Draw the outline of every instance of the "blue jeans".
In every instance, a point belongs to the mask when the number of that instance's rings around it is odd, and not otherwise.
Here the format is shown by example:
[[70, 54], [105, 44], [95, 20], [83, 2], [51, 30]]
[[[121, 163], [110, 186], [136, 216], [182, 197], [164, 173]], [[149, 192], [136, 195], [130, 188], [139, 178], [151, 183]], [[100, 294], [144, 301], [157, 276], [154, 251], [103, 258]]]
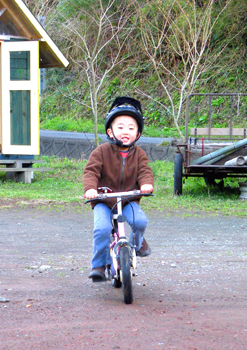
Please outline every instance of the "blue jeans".
[[[110, 241], [111, 227], [112, 229], [110, 213], [111, 215], [111, 210], [106, 204], [102, 203], [98, 203], [94, 208], [94, 220], [93, 243], [93, 247], [92, 268], [96, 268], [107, 264], [111, 264], [111, 258], [109, 249]], [[130, 236], [130, 244], [133, 240], [133, 231], [135, 235], [135, 239], [136, 249], [138, 251], [141, 247], [143, 239], [143, 235], [148, 224], [148, 220], [144, 212], [136, 202], [131, 202], [126, 205], [123, 209], [123, 213], [128, 223], [132, 227], [132, 232]], [[134, 212], [134, 216], [135, 226], [133, 226], [133, 210]]]

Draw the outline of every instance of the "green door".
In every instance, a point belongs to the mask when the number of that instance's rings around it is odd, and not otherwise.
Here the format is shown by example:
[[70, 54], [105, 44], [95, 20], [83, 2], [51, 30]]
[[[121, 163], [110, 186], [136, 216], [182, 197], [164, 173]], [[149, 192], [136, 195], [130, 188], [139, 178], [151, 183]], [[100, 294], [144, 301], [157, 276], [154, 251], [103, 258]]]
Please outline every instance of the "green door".
[[34, 155], [39, 154], [39, 46], [39, 42], [5, 42], [1, 43], [2, 88], [2, 154], [30, 154]]

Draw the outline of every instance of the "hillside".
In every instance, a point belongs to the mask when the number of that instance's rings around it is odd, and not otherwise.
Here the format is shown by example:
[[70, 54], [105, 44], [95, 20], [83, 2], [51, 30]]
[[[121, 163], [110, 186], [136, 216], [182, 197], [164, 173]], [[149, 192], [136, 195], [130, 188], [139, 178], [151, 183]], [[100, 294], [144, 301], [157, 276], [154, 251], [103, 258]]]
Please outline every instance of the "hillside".
[[[178, 136], [180, 132], [184, 133], [186, 98], [191, 93], [223, 92], [238, 93], [246, 93], [247, 5], [246, 0], [234, 1], [230, 0], [218, 1], [209, 0], [161, 2], [159, 0], [126, 2], [113, 1], [111, 8], [108, 1], [99, 0], [95, 1], [72, 0], [68, 1], [52, 1], [38, 0], [35, 4], [27, 3], [36, 15], [46, 13], [46, 29], [53, 39], [64, 52], [70, 62], [70, 66], [65, 70], [51, 69], [46, 72], [47, 90], [41, 95], [41, 127], [45, 129], [92, 132], [96, 122], [99, 133], [104, 132], [104, 118], [113, 99], [119, 95], [131, 95], [141, 100], [146, 120], [145, 136]], [[207, 123], [208, 111], [208, 101], [201, 98], [191, 101], [192, 111], [191, 126], [203, 126]], [[229, 99], [217, 98], [213, 102], [213, 121], [216, 126], [226, 126], [229, 122]], [[245, 119], [245, 99], [237, 97], [234, 102], [235, 126], [243, 126]], [[103, 10], [107, 22], [98, 29]], [[117, 27], [121, 27], [113, 39], [110, 35]], [[110, 67], [109, 65], [117, 56], [118, 60]], [[119, 21], [120, 13], [125, 20]]]

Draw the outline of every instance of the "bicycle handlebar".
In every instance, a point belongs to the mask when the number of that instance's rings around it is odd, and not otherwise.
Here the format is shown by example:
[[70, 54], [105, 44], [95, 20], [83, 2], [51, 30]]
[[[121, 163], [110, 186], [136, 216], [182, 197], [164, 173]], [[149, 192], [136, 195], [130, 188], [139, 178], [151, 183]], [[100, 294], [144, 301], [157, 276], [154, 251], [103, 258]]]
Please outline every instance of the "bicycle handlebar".
[[109, 198], [120, 198], [140, 196], [153, 196], [153, 193], [143, 193], [142, 191], [138, 190], [134, 190], [130, 191], [123, 192], [105, 193], [99, 193], [97, 198], [89, 199], [84, 202], [84, 204], [86, 204], [93, 201], [103, 200]]

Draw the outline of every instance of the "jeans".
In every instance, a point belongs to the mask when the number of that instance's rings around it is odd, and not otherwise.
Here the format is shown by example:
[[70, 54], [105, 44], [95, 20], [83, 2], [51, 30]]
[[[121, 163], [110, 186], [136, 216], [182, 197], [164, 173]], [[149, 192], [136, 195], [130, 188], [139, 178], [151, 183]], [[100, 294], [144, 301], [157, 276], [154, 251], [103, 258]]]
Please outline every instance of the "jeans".
[[[111, 215], [111, 210], [106, 204], [102, 203], [98, 203], [94, 208], [94, 221], [93, 242], [93, 246], [92, 269], [98, 267], [107, 265], [112, 263], [109, 249], [110, 241], [110, 236], [112, 227], [110, 213]], [[123, 213], [128, 223], [132, 227], [132, 232], [130, 236], [130, 244], [133, 240], [133, 233], [135, 234], [135, 238], [136, 250], [138, 251], [141, 247], [143, 239], [143, 235], [148, 224], [148, 220], [144, 212], [136, 202], [131, 202], [126, 205], [123, 209]], [[134, 210], [134, 215], [135, 227], [133, 224], [133, 212]]]

